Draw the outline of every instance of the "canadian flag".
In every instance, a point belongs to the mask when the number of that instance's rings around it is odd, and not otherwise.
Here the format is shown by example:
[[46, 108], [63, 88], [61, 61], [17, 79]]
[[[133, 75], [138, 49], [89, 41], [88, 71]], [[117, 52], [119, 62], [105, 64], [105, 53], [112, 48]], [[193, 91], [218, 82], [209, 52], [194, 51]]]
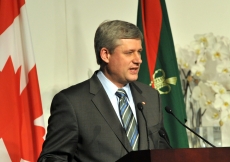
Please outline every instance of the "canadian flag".
[[0, 161], [5, 162], [35, 162], [40, 154], [45, 133], [43, 115], [38, 80], [31, 39], [25, 4], [25, 0], [0, 0]]

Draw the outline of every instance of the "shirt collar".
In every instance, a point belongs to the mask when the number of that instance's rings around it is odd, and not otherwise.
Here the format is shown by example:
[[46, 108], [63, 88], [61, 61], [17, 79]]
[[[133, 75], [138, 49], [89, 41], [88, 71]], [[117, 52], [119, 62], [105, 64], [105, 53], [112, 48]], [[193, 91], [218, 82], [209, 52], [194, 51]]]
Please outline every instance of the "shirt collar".
[[[114, 84], [104, 75], [102, 71], [98, 71], [97, 76], [100, 81], [102, 84], [109, 97], [115, 96], [115, 94], [118, 89], [118, 87]], [[122, 88], [126, 91], [128, 98], [130, 98], [131, 92], [130, 88], [129, 83], [127, 84], [123, 87]]]

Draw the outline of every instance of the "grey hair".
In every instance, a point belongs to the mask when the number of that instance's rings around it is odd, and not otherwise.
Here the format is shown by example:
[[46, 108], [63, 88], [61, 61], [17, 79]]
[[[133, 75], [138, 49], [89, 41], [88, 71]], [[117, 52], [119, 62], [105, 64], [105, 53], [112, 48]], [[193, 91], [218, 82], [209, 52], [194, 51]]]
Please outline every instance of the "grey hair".
[[100, 56], [100, 52], [103, 47], [109, 49], [107, 50], [111, 53], [113, 53], [114, 49], [118, 46], [119, 39], [138, 39], [143, 40], [143, 36], [142, 33], [137, 26], [131, 23], [119, 20], [115, 20], [111, 21], [105, 21], [99, 25], [99, 26], [96, 31], [94, 39], [94, 46], [97, 62], [97, 64], [102, 65], [103, 61]]

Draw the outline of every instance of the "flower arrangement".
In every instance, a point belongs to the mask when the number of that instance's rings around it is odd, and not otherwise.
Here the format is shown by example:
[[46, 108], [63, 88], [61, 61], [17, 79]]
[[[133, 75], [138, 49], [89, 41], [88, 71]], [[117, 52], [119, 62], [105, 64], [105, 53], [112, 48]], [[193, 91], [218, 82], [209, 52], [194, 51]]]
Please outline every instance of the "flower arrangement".
[[183, 90], [185, 97], [186, 107], [190, 107], [192, 113], [188, 114], [187, 112], [188, 118], [193, 118], [192, 125], [193, 127], [202, 126], [202, 122], [203, 118], [216, 124], [222, 126], [228, 119], [230, 122], [230, 41], [228, 38], [221, 36], [214, 36], [211, 32], [206, 34], [198, 34], [194, 36], [195, 40], [188, 45], [184, 47], [176, 46], [176, 50], [177, 60], [180, 72], [182, 82]]

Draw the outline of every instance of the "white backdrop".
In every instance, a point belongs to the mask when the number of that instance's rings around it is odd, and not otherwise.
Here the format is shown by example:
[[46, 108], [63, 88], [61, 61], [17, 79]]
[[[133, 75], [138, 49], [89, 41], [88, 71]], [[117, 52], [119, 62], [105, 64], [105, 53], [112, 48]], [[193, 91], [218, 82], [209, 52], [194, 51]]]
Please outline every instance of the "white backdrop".
[[[106, 20], [119, 19], [131, 22], [136, 23], [138, 0], [52, 0], [27, 0], [26, 3], [34, 48], [36, 60], [42, 100], [45, 122], [46, 127], [49, 114], [50, 104], [53, 97], [60, 90], [89, 78], [98, 67], [96, 61], [93, 46], [93, 41], [95, 30], [102, 21]], [[211, 0], [192, 0], [188, 1], [180, 0], [166, 0], [172, 32], [175, 44], [186, 45], [193, 39], [194, 34], [200, 34], [212, 32], [216, 35], [224, 35], [230, 38], [230, 24], [229, 20], [230, 14], [229, 5], [230, 7], [230, 1], [226, 0], [221, 1]]]

